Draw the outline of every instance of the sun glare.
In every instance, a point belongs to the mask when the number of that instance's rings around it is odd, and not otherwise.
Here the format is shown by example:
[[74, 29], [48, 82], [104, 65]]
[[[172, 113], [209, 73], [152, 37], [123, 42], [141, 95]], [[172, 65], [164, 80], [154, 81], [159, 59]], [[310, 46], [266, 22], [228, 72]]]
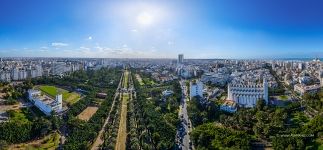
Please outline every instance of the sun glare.
[[141, 12], [137, 17], [137, 22], [142, 25], [146, 25], [145, 26], [152, 24], [154, 19], [152, 15], [147, 12]]

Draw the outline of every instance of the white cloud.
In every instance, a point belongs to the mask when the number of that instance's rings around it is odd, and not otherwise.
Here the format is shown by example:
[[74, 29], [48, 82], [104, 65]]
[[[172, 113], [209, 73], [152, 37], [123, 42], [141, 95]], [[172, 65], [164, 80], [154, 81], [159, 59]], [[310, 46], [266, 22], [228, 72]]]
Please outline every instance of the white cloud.
[[79, 48], [82, 50], [88, 50], [86, 51], [90, 50], [90, 48], [82, 46]]
[[49, 47], [45, 46], [40, 47], [40, 51], [39, 49], [40, 52], [45, 52], [49, 51]]
[[108, 47], [97, 44], [96, 46], [92, 47], [82, 46], [77, 49], [71, 50], [67, 52], [64, 52], [64, 55], [78, 56], [81, 57], [89, 57], [108, 58], [147, 58], [155, 56], [160, 56], [160, 55], [155, 47], [153, 46], [149, 48], [144, 50], [134, 49], [125, 44], [121, 45], [117, 47]]
[[51, 46], [56, 47], [65, 47], [69, 45], [66, 43], [57, 42], [53, 42], [52, 44], [51, 42]]
[[132, 29], [131, 32], [135, 32], [135, 33], [139, 31], [136, 29]]
[[50, 49], [46, 46], [42, 46], [41, 48], [40, 46], [40, 49], [45, 50]]
[[92, 36], [90, 36], [89, 35], [88, 40], [92, 40]]
[[168, 41], [167, 44], [170, 45], [174, 45], [174, 42], [170, 41]]

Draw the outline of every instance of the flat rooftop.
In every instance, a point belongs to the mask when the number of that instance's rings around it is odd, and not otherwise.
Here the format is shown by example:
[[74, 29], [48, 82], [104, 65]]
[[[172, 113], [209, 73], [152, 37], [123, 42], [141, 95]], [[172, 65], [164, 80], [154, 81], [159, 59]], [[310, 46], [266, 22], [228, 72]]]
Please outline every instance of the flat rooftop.
[[55, 103], [55, 99], [54, 99], [50, 97], [45, 94], [42, 95], [38, 94], [36, 95], [34, 95], [33, 98], [36, 99], [40, 100], [41, 101], [47, 105], [49, 105], [53, 103], [54, 101]]

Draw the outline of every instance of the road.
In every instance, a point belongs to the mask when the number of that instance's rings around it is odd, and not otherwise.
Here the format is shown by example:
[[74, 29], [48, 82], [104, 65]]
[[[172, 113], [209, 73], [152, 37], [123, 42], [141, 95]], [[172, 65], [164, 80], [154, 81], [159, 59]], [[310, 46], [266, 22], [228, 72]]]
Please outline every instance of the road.
[[185, 150], [194, 149], [194, 147], [191, 142], [191, 146], [190, 144], [190, 138], [189, 134], [192, 130], [191, 122], [189, 119], [187, 112], [187, 101], [189, 100], [188, 95], [188, 91], [187, 93], [188, 88], [185, 83], [186, 82], [185, 80], [181, 80], [180, 83], [182, 89], [182, 93], [183, 93], [180, 107], [179, 116], [181, 120], [181, 126], [179, 127], [177, 131], [176, 140], [178, 143], [177, 145], [178, 149], [183, 149]]
[[128, 101], [132, 99], [129, 89], [128, 85], [129, 81], [129, 71], [126, 70], [124, 73], [124, 82], [122, 95], [122, 103], [121, 107], [120, 120], [118, 132], [116, 143], [115, 150], [124, 150], [126, 149], [127, 131], [127, 111]]
[[104, 139], [102, 139], [102, 136], [105, 130], [105, 128], [109, 121], [110, 117], [110, 115], [114, 107], [116, 99], [117, 99], [119, 94], [120, 94], [119, 91], [120, 87], [121, 89], [121, 84], [123, 80], [122, 79], [124, 75], [124, 73], [121, 77], [118, 87], [116, 90], [115, 96], [114, 97], [113, 102], [111, 106], [111, 108], [109, 112], [108, 116], [105, 121], [104, 124], [99, 132], [99, 133], [95, 141], [92, 146], [91, 150], [97, 150], [101, 147], [99, 146], [102, 145], [104, 141]]

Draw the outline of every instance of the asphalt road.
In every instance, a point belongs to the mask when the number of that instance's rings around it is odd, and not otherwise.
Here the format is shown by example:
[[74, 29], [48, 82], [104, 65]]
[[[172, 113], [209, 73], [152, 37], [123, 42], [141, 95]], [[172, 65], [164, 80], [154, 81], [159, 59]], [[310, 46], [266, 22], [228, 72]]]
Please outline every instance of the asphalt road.
[[193, 149], [194, 149], [193, 144], [190, 149], [190, 138], [189, 134], [192, 130], [191, 125], [187, 112], [187, 103], [188, 97], [187, 93], [188, 87], [186, 87], [185, 80], [181, 80], [180, 82], [182, 90], [182, 94], [183, 93], [180, 107], [179, 116], [181, 120], [181, 125], [178, 129], [177, 132], [176, 139], [178, 142], [177, 146], [179, 150], [180, 149], [186, 150]]

